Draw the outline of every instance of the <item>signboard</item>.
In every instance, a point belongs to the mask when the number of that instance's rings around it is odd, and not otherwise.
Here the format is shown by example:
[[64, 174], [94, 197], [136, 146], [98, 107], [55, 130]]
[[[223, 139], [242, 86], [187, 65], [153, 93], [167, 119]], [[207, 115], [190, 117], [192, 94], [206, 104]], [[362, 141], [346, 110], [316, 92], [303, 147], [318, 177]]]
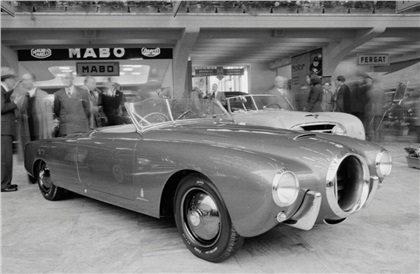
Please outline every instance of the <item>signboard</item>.
[[307, 102], [307, 98], [309, 91], [309, 87], [306, 81], [306, 76], [311, 73], [314, 73], [321, 77], [322, 77], [322, 49], [318, 49], [312, 51], [295, 56], [291, 57], [291, 70], [292, 68], [291, 77], [292, 75], [291, 84], [291, 88], [295, 96], [297, 106], [297, 110], [303, 110], [303, 108]]
[[361, 65], [380, 66], [388, 66], [390, 65], [390, 61], [389, 54], [358, 54], [358, 64]]
[[117, 62], [90, 62], [92, 63], [84, 62], [76, 62], [76, 71], [78, 76], [89, 76], [87, 75], [94, 76], [119, 76], [119, 63]]
[[115, 60], [122, 59], [120, 60], [135, 59], [172, 59], [172, 48], [154, 48], [142, 47], [140, 48], [74, 48], [62, 49], [40, 48], [35, 48], [28, 50], [18, 50], [18, 61], [37, 61], [42, 60], [46, 61], [67, 60]]
[[[195, 76], [197, 77], [212, 76], [216, 76], [218, 75], [218, 71], [217, 68], [205, 68], [203, 69], [195, 69]], [[244, 75], [244, 70], [243, 68], [239, 68], [237, 69], [223, 69], [223, 74], [221, 73], [222, 71], [220, 70], [219, 69], [219, 74], [221, 75], [228, 75], [226, 76], [233, 75]]]

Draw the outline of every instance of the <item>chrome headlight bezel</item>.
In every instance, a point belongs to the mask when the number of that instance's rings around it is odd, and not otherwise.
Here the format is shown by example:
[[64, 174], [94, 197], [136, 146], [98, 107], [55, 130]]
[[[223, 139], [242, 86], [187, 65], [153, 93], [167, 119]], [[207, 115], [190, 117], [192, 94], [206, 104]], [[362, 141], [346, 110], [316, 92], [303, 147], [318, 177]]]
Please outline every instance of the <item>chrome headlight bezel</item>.
[[347, 135], [347, 131], [345, 127], [342, 125], [338, 123], [331, 129], [331, 133], [337, 135], [345, 136]]
[[296, 175], [292, 171], [288, 170], [281, 170], [275, 174], [272, 185], [272, 195], [275, 202], [278, 206], [282, 207], [286, 207], [292, 205], [296, 200], [298, 196], [300, 188], [298, 179]]
[[[379, 178], [383, 179], [391, 173], [392, 169], [392, 159], [391, 155], [387, 150], [383, 149], [377, 154], [377, 155], [375, 159], [375, 164], [376, 172]], [[385, 170], [382, 168], [386, 168]]]

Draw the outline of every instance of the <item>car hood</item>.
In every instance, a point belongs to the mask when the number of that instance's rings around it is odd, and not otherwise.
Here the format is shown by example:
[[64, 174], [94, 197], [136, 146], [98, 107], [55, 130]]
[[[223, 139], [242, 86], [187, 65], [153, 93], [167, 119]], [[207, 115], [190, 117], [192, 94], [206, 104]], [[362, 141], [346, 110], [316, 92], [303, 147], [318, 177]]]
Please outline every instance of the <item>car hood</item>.
[[250, 153], [268, 157], [280, 161], [283, 165], [288, 166], [298, 162], [303, 162], [315, 170], [322, 170], [326, 171], [333, 158], [344, 150], [349, 151], [351, 150], [344, 145], [318, 137], [314, 134], [283, 129], [254, 126], [244, 126], [231, 123], [197, 122], [182, 122], [174, 124], [156, 127], [143, 133], [143, 138], [151, 140], [174, 142], [178, 142], [197, 143], [214, 147], [220, 147], [228, 149], [240, 150]]
[[325, 112], [314, 113], [297, 111], [277, 110], [259, 110], [257, 111], [250, 111], [246, 113], [238, 113], [232, 115], [234, 119], [237, 123], [245, 123], [262, 125], [267, 126], [287, 128], [291, 128], [296, 125], [310, 123], [322, 123], [327, 122], [334, 123], [341, 122], [341, 113]]

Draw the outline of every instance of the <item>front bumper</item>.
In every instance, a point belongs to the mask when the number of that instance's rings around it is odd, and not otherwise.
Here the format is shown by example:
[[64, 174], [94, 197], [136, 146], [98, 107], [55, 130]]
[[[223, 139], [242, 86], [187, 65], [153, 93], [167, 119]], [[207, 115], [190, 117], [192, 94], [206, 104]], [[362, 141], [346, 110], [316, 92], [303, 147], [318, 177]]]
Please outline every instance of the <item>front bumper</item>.
[[293, 227], [304, 230], [310, 230], [314, 225], [317, 219], [320, 209], [322, 198], [321, 193], [313, 191], [307, 191], [301, 206], [297, 212], [284, 224], [286, 224]]
[[[300, 207], [296, 213], [288, 220], [284, 223], [290, 226], [303, 230], [309, 230], [313, 227], [317, 220], [320, 210], [322, 199], [321, 193], [313, 191], [306, 191], [303, 201]], [[370, 179], [369, 183], [364, 184], [362, 196], [357, 205], [357, 209], [352, 212], [353, 213], [357, 212], [363, 207], [367, 207], [371, 202], [375, 196], [377, 190], [379, 185], [379, 178], [373, 175]], [[347, 217], [339, 219], [343, 220]]]

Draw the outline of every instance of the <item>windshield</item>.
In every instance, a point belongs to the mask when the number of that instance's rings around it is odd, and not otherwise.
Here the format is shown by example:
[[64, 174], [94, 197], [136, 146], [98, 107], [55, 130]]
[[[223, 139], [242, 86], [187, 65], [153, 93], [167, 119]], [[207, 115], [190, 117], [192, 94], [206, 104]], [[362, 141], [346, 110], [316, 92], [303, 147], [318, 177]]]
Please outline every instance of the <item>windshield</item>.
[[271, 95], [242, 95], [238, 96], [227, 98], [227, 108], [230, 113], [248, 112], [249, 111], [267, 109], [280, 109], [281, 101], [280, 103], [281, 98], [277, 96]]
[[220, 119], [228, 114], [221, 105], [217, 101], [201, 99], [200, 100], [183, 98], [177, 99], [171, 99], [151, 98], [139, 102], [127, 103], [127, 108], [138, 126], [142, 128], [156, 124], [173, 121], [197, 119]]

